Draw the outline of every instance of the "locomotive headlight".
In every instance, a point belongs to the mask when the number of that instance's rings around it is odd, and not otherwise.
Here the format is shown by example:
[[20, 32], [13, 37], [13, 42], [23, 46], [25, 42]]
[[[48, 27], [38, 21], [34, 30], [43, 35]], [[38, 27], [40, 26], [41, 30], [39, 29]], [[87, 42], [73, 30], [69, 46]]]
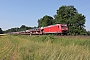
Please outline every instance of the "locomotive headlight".
[[68, 30], [68, 28], [65, 29]]
[[66, 29], [61, 29], [64, 30]]

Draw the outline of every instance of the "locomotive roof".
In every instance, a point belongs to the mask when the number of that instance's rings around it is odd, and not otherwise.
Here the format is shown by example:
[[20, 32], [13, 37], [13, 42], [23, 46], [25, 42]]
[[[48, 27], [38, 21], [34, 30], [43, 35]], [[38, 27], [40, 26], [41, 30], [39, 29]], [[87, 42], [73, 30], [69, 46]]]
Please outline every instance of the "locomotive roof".
[[57, 24], [53, 25], [50, 25], [43, 28], [45, 28], [53, 26], [63, 25], [67, 26], [67, 24]]

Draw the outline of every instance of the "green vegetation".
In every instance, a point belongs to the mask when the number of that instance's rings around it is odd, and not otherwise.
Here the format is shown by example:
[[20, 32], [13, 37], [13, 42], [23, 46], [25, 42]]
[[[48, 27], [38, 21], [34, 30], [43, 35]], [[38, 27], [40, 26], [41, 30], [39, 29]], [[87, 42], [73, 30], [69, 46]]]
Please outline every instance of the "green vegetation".
[[87, 35], [89, 35], [90, 37], [90, 31], [87, 31]]
[[30, 27], [23, 25], [19, 28], [19, 27], [9, 29], [5, 31], [4, 32], [4, 33], [15, 32], [23, 31], [28, 30], [33, 28], [35, 27]]
[[3, 32], [1, 28], [0, 29], [0, 34], [3, 34]]
[[50, 25], [54, 24], [53, 23], [53, 18], [50, 16], [45, 15], [44, 17], [39, 19], [38, 22], [38, 27], [44, 27]]
[[9, 60], [7, 59], [12, 60], [90, 60], [90, 37], [88, 36], [60, 36], [46, 35], [48, 36], [44, 35], [29, 36], [19, 35], [8, 35], [4, 36], [1, 36], [0, 39], [0, 60]]

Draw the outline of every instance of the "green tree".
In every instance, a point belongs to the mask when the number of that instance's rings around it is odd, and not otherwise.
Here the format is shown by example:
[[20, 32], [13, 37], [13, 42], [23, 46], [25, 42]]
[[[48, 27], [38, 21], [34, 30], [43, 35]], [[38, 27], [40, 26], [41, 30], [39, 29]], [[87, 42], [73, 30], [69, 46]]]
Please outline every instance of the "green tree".
[[45, 15], [44, 17], [38, 20], [38, 27], [42, 27], [46, 26], [54, 24], [53, 23], [53, 18], [50, 16]]
[[22, 25], [19, 30], [19, 31], [23, 31], [28, 30], [33, 28], [31, 27], [27, 27], [29, 26]]
[[26, 30], [26, 26], [24, 25], [22, 25], [19, 30], [21, 31], [25, 31]]
[[0, 29], [0, 34], [3, 34], [3, 32], [1, 28]]
[[73, 6], [61, 6], [57, 11], [55, 17], [54, 15], [55, 20], [54, 18], [54, 24], [60, 23], [61, 24], [67, 24], [69, 29], [69, 31], [68, 31], [70, 35], [73, 35], [82, 34], [87, 30], [84, 29], [85, 25], [84, 26], [86, 19], [85, 21], [85, 16], [83, 15], [78, 13], [77, 9]]
[[90, 37], [90, 31], [87, 31], [87, 35], [89, 35]]

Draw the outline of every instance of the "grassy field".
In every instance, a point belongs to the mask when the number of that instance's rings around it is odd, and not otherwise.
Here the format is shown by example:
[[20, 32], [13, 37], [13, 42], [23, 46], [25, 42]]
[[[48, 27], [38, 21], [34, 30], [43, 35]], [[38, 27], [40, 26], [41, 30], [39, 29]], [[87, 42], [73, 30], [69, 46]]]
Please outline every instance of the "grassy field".
[[56, 36], [50, 35], [44, 36], [46, 35], [42, 36], [37, 35], [35, 36], [25, 36], [21, 35], [23, 36], [19, 35], [7, 35], [5, 36], [0, 36], [0, 60], [90, 60], [90, 37], [88, 36]]

